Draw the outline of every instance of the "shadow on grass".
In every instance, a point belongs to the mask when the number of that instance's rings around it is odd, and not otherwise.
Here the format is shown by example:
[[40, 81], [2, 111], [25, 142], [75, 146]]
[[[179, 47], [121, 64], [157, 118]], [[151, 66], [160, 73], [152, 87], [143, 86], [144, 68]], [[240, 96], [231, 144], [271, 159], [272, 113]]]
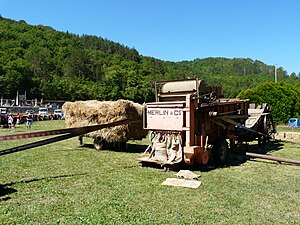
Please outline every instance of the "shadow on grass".
[[184, 165], [183, 169], [186, 169], [194, 171], [207, 172], [217, 169], [222, 168], [230, 167], [239, 166], [247, 161], [247, 158], [244, 156], [233, 152], [229, 152], [228, 158], [226, 164], [221, 165], [216, 163], [215, 163], [213, 159], [210, 159], [208, 163], [206, 165], [202, 164], [196, 164], [191, 166], [185, 165]]
[[80, 174], [70, 174], [54, 176], [46, 177], [36, 178], [25, 180], [17, 181], [4, 184], [0, 184], [0, 201], [6, 201], [12, 198], [7, 195], [17, 192], [17, 190], [13, 188], [9, 187], [16, 184], [25, 183], [30, 183], [44, 180], [61, 179], [59, 178], [73, 177], [86, 175], [88, 173], [82, 173]]
[[148, 145], [132, 144], [127, 144], [127, 149], [119, 149], [119, 150], [117, 149], [116, 151], [124, 152], [133, 153], [141, 153], [143, 152], [147, 149]]
[[[226, 167], [239, 166], [249, 160], [253, 161], [254, 159], [247, 157], [245, 153], [248, 152], [260, 154], [267, 154], [268, 152], [272, 152], [277, 151], [282, 149], [284, 145], [282, 141], [274, 140], [275, 141], [270, 141], [265, 144], [267, 145], [262, 146], [253, 143], [249, 144], [242, 144], [237, 147], [230, 152], [229, 155], [228, 159], [226, 164], [221, 166], [213, 163], [209, 163], [208, 165], [201, 165], [200, 170], [203, 171], [209, 171], [218, 168], [222, 167]], [[270, 161], [270, 163], [275, 163], [271, 161]]]
[[272, 152], [277, 151], [282, 149], [284, 145], [282, 141], [278, 140], [274, 140], [267, 142], [266, 145], [262, 146], [262, 147], [257, 144], [248, 145], [247, 151], [249, 152], [261, 154], [265, 154], [269, 152]]
[[[261, 147], [257, 144], [251, 143], [251, 145], [245, 144], [243, 144], [239, 146], [232, 151], [229, 151], [229, 153], [228, 158], [226, 164], [222, 165], [220, 165], [216, 164], [213, 160], [211, 160], [205, 165], [199, 164], [195, 164], [191, 166], [183, 164], [184, 163], [179, 164], [177, 167], [169, 168], [174, 171], [176, 171], [181, 169], [185, 169], [195, 171], [207, 172], [220, 168], [224, 168], [228, 167], [239, 166], [249, 160], [250, 160], [254, 161], [248, 157], [246, 157], [245, 153], [248, 152], [263, 154], [265, 154], [269, 152], [281, 150], [282, 149], [284, 144], [280, 141], [270, 141], [263, 147]], [[153, 166], [153, 164], [148, 164], [153, 167], [161, 168], [160, 165], [156, 166]], [[271, 161], [270, 161], [269, 163], [275, 163]]]
[[6, 201], [11, 199], [12, 198], [9, 196], [7, 195], [17, 192], [17, 190], [13, 188], [9, 187], [7, 186], [9, 185], [0, 185], [0, 201]]
[[281, 141], [280, 141], [274, 140], [276, 141], [271, 141], [267, 142], [264, 146], [260, 146], [259, 144], [254, 144], [253, 142], [250, 144], [242, 144], [236, 148], [230, 153], [228, 162], [222, 167], [238, 166], [244, 163], [249, 160], [253, 160], [252, 159], [246, 156], [245, 153], [248, 152], [260, 154], [266, 154], [269, 152], [277, 151], [282, 149], [284, 145]]
[[[104, 147], [102, 150], [98, 150], [101, 151], [112, 151], [117, 152], [134, 153], [141, 153], [145, 151], [148, 146], [147, 145], [133, 144], [127, 144], [127, 147], [111, 146]], [[94, 145], [92, 144], [84, 144], [78, 148], [85, 148], [94, 149]]]

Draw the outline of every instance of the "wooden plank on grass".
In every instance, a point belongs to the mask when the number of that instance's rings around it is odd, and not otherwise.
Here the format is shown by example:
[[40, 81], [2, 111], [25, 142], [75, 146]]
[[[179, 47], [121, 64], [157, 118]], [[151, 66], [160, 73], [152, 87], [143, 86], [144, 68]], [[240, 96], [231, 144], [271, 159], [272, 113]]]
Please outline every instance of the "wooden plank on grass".
[[201, 186], [201, 181], [194, 180], [190, 180], [174, 178], [167, 178], [162, 184], [162, 185], [173, 186], [184, 187], [196, 189]]

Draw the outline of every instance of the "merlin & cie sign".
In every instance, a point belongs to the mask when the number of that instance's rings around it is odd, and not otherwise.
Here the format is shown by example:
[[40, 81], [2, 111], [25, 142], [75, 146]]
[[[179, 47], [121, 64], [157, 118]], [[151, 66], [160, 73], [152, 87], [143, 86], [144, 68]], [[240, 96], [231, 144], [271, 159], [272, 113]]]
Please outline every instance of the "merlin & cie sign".
[[184, 113], [182, 108], [154, 108], [148, 107], [146, 111], [147, 117], [147, 123], [146, 128], [154, 130], [156, 129], [163, 130], [176, 130], [181, 131], [183, 127], [183, 122], [184, 116], [183, 118]]
[[147, 111], [147, 115], [151, 115], [168, 116], [179, 116], [183, 113], [182, 110], [183, 109], [148, 109]]

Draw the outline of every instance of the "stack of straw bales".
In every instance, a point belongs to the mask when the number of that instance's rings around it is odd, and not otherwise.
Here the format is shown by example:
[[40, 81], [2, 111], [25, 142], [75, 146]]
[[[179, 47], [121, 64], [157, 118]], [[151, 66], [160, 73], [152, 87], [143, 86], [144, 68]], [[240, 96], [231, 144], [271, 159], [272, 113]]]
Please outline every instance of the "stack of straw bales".
[[142, 120], [142, 112], [143, 106], [137, 103], [132, 102], [127, 100], [109, 101], [102, 101], [90, 100], [88, 101], [66, 102], [62, 108], [64, 112], [66, 125], [71, 128], [78, 127], [103, 124], [118, 121], [124, 119], [136, 117], [140, 118], [138, 122], [103, 129], [89, 133], [85, 136], [96, 138], [102, 138], [109, 142], [120, 141], [126, 141], [132, 139], [138, 140], [143, 138], [147, 136], [147, 131], [143, 129]]

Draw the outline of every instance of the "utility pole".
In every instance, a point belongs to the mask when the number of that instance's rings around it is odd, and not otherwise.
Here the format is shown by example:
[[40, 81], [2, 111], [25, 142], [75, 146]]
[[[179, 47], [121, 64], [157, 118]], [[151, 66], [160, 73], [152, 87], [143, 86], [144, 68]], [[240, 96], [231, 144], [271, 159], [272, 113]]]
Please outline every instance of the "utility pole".
[[277, 68], [275, 64], [275, 84], [277, 81]]

